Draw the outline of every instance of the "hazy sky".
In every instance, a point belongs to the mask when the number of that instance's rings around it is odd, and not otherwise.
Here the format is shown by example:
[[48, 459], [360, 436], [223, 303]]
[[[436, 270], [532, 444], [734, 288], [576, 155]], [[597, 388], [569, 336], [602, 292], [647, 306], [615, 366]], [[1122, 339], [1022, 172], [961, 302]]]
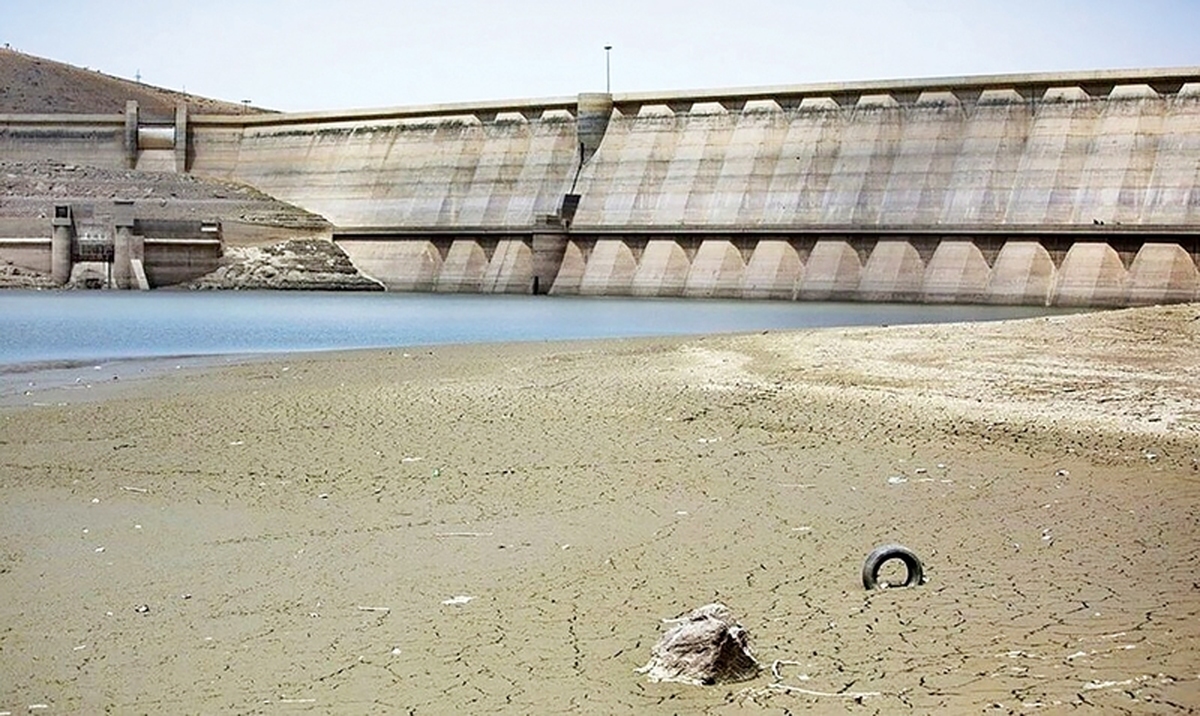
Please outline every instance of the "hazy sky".
[[259, 106], [288, 111], [384, 107], [447, 102], [568, 96], [605, 89], [605, 44], [611, 44], [612, 91], [621, 92], [796, 84], [827, 81], [1016, 72], [1200, 65], [1200, 0], [623, 0], [397, 0], [393, 2], [353, 0], [0, 0], [0, 41], [25, 52], [159, 85], [231, 101], [251, 100]]

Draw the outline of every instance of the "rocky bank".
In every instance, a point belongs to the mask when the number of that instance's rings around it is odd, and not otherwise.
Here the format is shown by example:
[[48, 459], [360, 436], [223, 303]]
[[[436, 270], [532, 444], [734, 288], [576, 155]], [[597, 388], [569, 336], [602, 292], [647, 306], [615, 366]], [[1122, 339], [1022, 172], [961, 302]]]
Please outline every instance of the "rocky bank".
[[328, 239], [293, 239], [280, 244], [266, 246], [226, 247], [224, 264], [212, 273], [181, 286], [188, 289], [279, 290], [382, 291], [383, 285], [362, 275], [338, 246]]

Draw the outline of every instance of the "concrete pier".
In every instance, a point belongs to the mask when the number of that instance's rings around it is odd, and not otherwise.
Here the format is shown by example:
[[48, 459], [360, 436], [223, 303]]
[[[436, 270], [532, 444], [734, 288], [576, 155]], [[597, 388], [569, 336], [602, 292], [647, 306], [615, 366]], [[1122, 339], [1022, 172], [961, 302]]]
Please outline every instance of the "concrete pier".
[[55, 283], [59, 285], [65, 285], [70, 279], [72, 259], [72, 244], [74, 236], [74, 222], [70, 206], [66, 205], [55, 206], [55, 214], [52, 220], [51, 259], [51, 275]]

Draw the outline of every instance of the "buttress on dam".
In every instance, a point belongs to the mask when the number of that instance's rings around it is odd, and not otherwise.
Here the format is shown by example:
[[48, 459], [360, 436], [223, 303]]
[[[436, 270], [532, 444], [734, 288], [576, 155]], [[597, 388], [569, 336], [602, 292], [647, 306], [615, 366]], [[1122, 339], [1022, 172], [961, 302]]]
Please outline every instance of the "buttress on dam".
[[182, 107], [171, 122], [149, 123], [132, 103], [124, 115], [0, 115], [0, 155], [16, 160], [53, 159], [104, 166], [185, 172], [243, 183], [329, 219], [335, 240], [359, 269], [391, 290], [1104, 306], [1200, 300], [1200, 68], [1187, 69], [973, 77], [653, 94], [583, 94], [568, 98], [322, 113], [188, 116]]

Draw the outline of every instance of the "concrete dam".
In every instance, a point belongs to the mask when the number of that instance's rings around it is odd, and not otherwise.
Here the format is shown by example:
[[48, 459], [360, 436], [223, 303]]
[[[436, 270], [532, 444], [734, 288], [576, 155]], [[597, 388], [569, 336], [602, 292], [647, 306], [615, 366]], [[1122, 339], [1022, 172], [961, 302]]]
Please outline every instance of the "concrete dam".
[[360, 270], [394, 290], [1108, 306], [1200, 300], [1200, 69], [996, 76], [656, 94], [583, 94], [570, 98], [328, 113], [177, 117], [151, 130], [131, 107], [124, 116], [0, 116], [0, 158], [41, 158], [190, 173], [244, 183], [327, 218], [336, 227], [333, 237]]

